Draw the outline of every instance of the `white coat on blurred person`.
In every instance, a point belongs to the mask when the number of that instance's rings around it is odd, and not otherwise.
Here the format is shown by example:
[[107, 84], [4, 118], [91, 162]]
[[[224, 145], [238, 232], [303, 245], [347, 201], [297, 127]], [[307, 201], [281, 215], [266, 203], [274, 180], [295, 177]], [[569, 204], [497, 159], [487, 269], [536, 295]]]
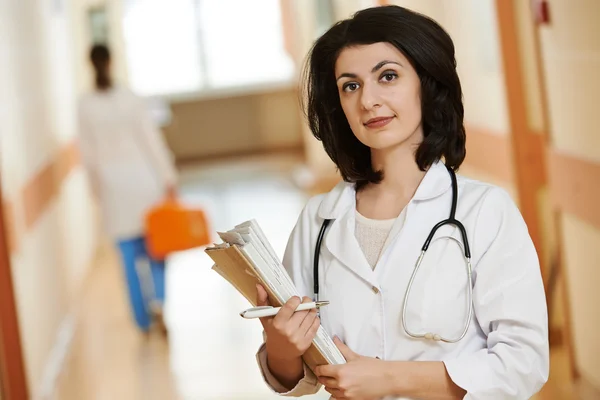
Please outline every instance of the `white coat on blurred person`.
[[117, 240], [139, 236], [143, 233], [143, 220], [147, 210], [161, 200], [172, 191], [176, 183], [176, 173], [170, 153], [159, 131], [151, 119], [143, 100], [126, 88], [111, 86], [84, 95], [80, 101], [79, 116], [80, 147], [84, 164], [88, 172], [94, 193], [98, 197], [102, 211], [103, 222], [108, 234]]
[[152, 260], [146, 250], [144, 234], [144, 220], [148, 211], [166, 198], [175, 196], [176, 172], [171, 155], [159, 131], [153, 122], [143, 100], [126, 88], [113, 85], [109, 74], [110, 52], [105, 45], [95, 45], [90, 52], [91, 60], [96, 76], [96, 89], [82, 97], [79, 106], [79, 142], [83, 164], [87, 170], [92, 188], [101, 208], [102, 222], [107, 233], [116, 243], [121, 251], [136, 321], [142, 330], [146, 331], [151, 323], [150, 306], [142, 291], [137, 271], [140, 258], [145, 257], [151, 265], [155, 296], [151, 303], [161, 305], [164, 300], [164, 261]]

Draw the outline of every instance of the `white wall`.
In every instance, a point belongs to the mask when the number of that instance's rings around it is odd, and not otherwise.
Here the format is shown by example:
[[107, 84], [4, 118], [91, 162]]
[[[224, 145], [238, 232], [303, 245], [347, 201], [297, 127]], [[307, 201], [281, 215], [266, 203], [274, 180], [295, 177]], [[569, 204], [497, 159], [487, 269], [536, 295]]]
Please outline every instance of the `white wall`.
[[83, 171], [76, 168], [63, 182], [58, 194], [44, 209], [44, 213], [32, 227], [25, 227], [22, 190], [45, 167], [56, 161], [64, 147], [75, 138], [76, 84], [73, 78], [73, 56], [69, 1], [0, 1], [0, 111], [1, 148], [0, 169], [5, 197], [14, 205], [16, 227], [18, 234], [18, 247], [11, 257], [12, 272], [27, 375], [32, 395], [37, 394], [51, 350], [55, 343], [57, 330], [68, 313], [85, 274], [95, 247], [95, 216]]

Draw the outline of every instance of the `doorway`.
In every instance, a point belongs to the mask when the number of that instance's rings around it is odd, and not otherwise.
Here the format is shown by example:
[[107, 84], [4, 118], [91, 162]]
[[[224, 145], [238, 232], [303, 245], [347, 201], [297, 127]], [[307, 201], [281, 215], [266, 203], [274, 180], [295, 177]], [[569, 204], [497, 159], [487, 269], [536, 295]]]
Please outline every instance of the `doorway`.
[[[4, 202], [0, 201], [0, 400], [25, 400], [29, 399], [25, 373], [18, 320], [17, 316], [10, 262], [10, 256], [5, 226]], [[2, 186], [0, 181], [0, 199], [2, 199]]]

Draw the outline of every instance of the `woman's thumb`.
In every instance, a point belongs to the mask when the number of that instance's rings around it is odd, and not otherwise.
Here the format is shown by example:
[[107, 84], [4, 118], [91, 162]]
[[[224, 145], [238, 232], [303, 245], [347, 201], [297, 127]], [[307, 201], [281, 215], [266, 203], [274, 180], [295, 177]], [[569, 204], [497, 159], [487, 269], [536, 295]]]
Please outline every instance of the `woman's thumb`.
[[347, 346], [339, 337], [335, 336], [334, 336], [333, 340], [335, 345], [336, 345], [346, 360], [347, 361], [351, 361], [359, 357], [358, 356], [358, 355]]
[[256, 284], [257, 294], [257, 306], [267, 306], [269, 305], [268, 298], [268, 294], [261, 284]]

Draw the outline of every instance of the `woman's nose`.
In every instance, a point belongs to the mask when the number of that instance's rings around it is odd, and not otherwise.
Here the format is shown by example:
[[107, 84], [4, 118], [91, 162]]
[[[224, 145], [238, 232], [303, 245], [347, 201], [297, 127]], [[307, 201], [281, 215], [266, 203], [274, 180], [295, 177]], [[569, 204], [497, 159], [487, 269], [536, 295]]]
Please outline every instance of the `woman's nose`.
[[370, 110], [374, 108], [379, 107], [381, 104], [380, 98], [376, 87], [374, 87], [371, 85], [364, 85], [362, 89], [361, 98], [361, 103], [362, 107], [366, 110]]

